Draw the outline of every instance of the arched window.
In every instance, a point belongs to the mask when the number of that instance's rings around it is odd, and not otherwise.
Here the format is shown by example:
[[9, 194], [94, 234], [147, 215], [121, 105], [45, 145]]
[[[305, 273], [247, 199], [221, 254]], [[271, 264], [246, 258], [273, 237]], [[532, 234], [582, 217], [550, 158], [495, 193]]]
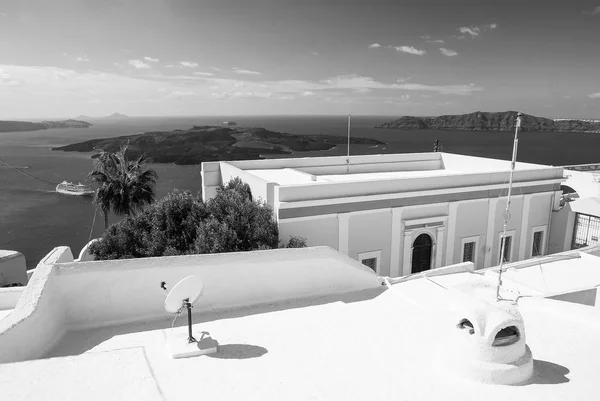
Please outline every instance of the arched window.
[[413, 244], [412, 261], [412, 273], [416, 273], [428, 270], [431, 268], [432, 249], [432, 241], [431, 237], [427, 234], [420, 234], [415, 240]]

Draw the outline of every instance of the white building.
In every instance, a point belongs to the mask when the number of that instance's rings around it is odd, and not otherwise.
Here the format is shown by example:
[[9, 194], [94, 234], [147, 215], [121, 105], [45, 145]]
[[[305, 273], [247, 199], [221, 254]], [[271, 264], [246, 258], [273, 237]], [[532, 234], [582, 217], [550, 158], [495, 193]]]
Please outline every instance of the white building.
[[[286, 241], [291, 236], [307, 237], [308, 245], [327, 245], [371, 267], [380, 275], [395, 277], [465, 261], [472, 261], [478, 269], [497, 265], [500, 259], [500, 246], [509, 176], [510, 162], [506, 161], [445, 153], [415, 153], [344, 157], [296, 158], [202, 163], [203, 196], [205, 200], [214, 196], [217, 187], [237, 176], [249, 184], [255, 197], [261, 198], [273, 207], [279, 226], [281, 240]], [[568, 248], [563, 226], [556, 228], [558, 240], [549, 241], [554, 213], [560, 209], [561, 184], [564, 180], [562, 168], [517, 162], [514, 180], [505, 260], [515, 261], [546, 254], [550, 247], [554, 253]]]

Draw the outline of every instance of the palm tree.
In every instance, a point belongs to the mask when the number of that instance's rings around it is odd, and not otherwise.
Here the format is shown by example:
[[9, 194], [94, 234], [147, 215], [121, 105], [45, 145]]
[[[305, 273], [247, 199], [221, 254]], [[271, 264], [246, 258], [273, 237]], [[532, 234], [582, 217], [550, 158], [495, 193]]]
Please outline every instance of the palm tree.
[[92, 181], [97, 183], [99, 187], [96, 192], [94, 204], [102, 210], [104, 216], [105, 230], [108, 226], [108, 215], [111, 211], [115, 214], [120, 216], [135, 213], [154, 201], [155, 197], [154, 189], [158, 175], [154, 170], [144, 166], [149, 161], [145, 153], [135, 160], [128, 160], [126, 155], [128, 143], [122, 146], [117, 153], [103, 151], [95, 161], [94, 170], [88, 174]]

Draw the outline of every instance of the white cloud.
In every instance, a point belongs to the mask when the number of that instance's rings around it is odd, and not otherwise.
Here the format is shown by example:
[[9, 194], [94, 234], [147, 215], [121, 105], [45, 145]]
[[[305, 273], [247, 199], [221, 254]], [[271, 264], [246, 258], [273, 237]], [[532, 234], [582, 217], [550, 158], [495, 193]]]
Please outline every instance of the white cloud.
[[82, 55], [80, 56], [76, 56], [75, 60], [79, 62], [86, 62], [90, 61], [90, 58], [86, 55]]
[[0, 18], [6, 18], [7, 16], [7, 14], [5, 13], [0, 13]]
[[317, 52], [311, 52], [311, 54], [315, 56], [319, 56], [321, 54]]
[[129, 60], [128, 63], [129, 64], [137, 69], [148, 69], [152, 67], [148, 64], [140, 60]]
[[19, 81], [12, 78], [10, 74], [3, 72], [0, 68], [0, 86], [19, 86], [23, 83]]
[[370, 45], [369, 44], [368, 48], [379, 48], [382, 46], [378, 43], [374, 43]]
[[600, 15], [600, 6], [596, 7], [591, 13], [591, 14], [596, 15]]
[[596, 93], [590, 94], [589, 97], [594, 99], [599, 98], [600, 100], [600, 92], [598, 92]]
[[479, 36], [480, 32], [480, 28], [478, 27], [461, 27], [460, 26], [459, 31], [464, 34], [468, 34], [472, 36], [472, 37]]
[[187, 91], [177, 90], [179, 91], [174, 91], [171, 93], [173, 96], [180, 97], [186, 97], [195, 95], [195, 92], [191, 91]]
[[443, 48], [440, 48], [440, 52], [444, 55], [450, 57], [456, 56], [459, 54], [455, 51], [450, 49]]
[[145, 61], [152, 62], [158, 62], [161, 61], [157, 58], [154, 58], [147, 56], [145, 56], [144, 59]]
[[[71, 110], [94, 104], [94, 113], [111, 113], [116, 107], [126, 113], [142, 113], [181, 112], [181, 103], [176, 99], [187, 98], [210, 105], [212, 99], [263, 99], [271, 104], [294, 97], [322, 102], [327, 97], [340, 100], [356, 101], [358, 97], [363, 100], [367, 94], [372, 102], [397, 98], [409, 93], [425, 94], [468, 95], [484, 90], [477, 85], [469, 84], [430, 85], [423, 83], [400, 81], [384, 82], [368, 76], [352, 75], [341, 75], [318, 80], [284, 80], [238, 79], [185, 75], [170, 75], [158, 73], [130, 75], [125, 68], [122, 73], [93, 70], [82, 71], [53, 67], [0, 65], [0, 102], [3, 114], [24, 117], [35, 114], [44, 116], [59, 115]], [[164, 95], [157, 98], [158, 92]]]
[[403, 52], [415, 55], [422, 55], [426, 54], [426, 51], [417, 49], [415, 47], [409, 46], [398, 46], [394, 47], [394, 49], [399, 52]]
[[488, 27], [490, 29], [496, 29], [498, 25], [495, 23], [491, 23], [493, 24], [489, 24]]
[[185, 61], [181, 61], [179, 64], [183, 67], [194, 68], [198, 67], [200, 65], [194, 62]]
[[260, 72], [256, 71], [249, 70], [245, 69], [241, 69], [234, 67], [233, 70], [234, 73], [242, 75], [262, 75]]
[[212, 96], [218, 99], [229, 99], [250, 98], [270, 98], [273, 94], [270, 92], [222, 92], [220, 93], [213, 93]]
[[435, 40], [429, 35], [425, 35], [421, 36], [421, 39], [425, 40], [426, 43], [438, 43], [443, 44], [444, 42], [444, 40], [439, 39]]
[[215, 75], [214, 73], [206, 72], [195, 72], [192, 74], [199, 76], [207, 77], [211, 77]]

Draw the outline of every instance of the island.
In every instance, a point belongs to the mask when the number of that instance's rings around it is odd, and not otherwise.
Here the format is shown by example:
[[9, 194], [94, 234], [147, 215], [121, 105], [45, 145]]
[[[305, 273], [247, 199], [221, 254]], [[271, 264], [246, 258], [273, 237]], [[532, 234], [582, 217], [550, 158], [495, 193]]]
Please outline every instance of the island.
[[[435, 130], [461, 130], [484, 131], [514, 131], [517, 111], [495, 112], [484, 112], [478, 111], [473, 113], [458, 115], [445, 115], [434, 117], [426, 117], [404, 116], [396, 120], [379, 125], [374, 128], [416, 130], [422, 129]], [[552, 119], [523, 114], [522, 118], [521, 131], [552, 131], [575, 132], [600, 133], [600, 120], [566, 119]]]
[[70, 120], [58, 121], [44, 121], [37, 123], [38, 122], [15, 121], [0, 121], [0, 132], [10, 132], [33, 131], [57, 128], [89, 128], [92, 124], [84, 121], [68, 119]]
[[[95, 139], [60, 147], [53, 148], [52, 150], [86, 152], [98, 152], [102, 150], [116, 152], [124, 143], [129, 143], [128, 152], [128, 157], [136, 157], [144, 153], [156, 163], [173, 163], [181, 165], [199, 164], [208, 161], [262, 159], [265, 154], [290, 154], [297, 152], [330, 150], [338, 145], [347, 143], [347, 137], [330, 135], [299, 135], [272, 131], [262, 128], [255, 128], [212, 126], [194, 126], [188, 130], [161, 131], [111, 138]], [[355, 137], [351, 139], [351, 144], [378, 145], [385, 144], [377, 140]]]

